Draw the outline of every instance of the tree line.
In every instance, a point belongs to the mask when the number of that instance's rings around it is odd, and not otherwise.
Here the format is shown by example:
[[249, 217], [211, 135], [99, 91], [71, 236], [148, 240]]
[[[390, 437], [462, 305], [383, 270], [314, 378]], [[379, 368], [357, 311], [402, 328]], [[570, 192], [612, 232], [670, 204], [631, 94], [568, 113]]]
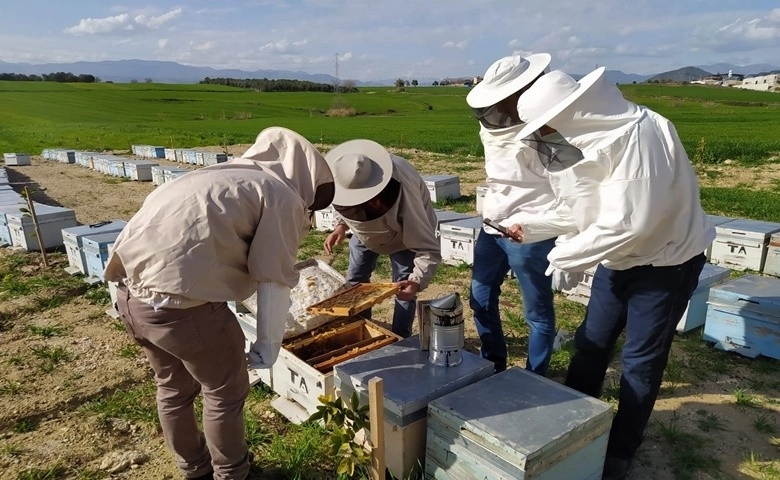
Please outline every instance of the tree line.
[[46, 74], [38, 75], [33, 74], [29, 75], [13, 73], [0, 73], [0, 81], [45, 81], [65, 83], [95, 83], [100, 81], [99, 78], [89, 74], [82, 74], [78, 75], [68, 72], [58, 72]]
[[299, 92], [303, 91], [324, 92], [333, 93], [337, 91], [341, 93], [355, 93], [359, 90], [352, 83], [348, 81], [341, 85], [337, 85], [300, 80], [286, 79], [281, 79], [271, 80], [266, 78], [260, 79], [211, 78], [207, 77], [199, 84], [213, 84], [252, 89], [260, 91], [273, 92]]

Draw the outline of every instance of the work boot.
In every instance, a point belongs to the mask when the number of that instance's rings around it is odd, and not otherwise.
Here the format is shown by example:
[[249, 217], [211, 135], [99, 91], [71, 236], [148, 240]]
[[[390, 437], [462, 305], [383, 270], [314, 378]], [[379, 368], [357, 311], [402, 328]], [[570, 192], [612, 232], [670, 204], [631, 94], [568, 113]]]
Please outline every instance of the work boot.
[[602, 480], [626, 480], [630, 465], [631, 459], [622, 458], [609, 455], [607, 455], [605, 461], [602, 478]]
[[270, 468], [266, 469], [262, 469], [258, 474], [254, 474], [250, 473], [246, 478], [246, 480], [288, 480], [289, 477], [286, 474], [285, 470], [281, 468]]

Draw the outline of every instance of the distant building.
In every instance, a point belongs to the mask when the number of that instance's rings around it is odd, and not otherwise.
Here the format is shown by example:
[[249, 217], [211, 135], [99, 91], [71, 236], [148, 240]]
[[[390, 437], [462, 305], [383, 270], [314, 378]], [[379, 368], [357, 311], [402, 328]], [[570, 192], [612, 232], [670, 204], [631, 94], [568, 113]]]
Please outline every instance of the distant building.
[[766, 75], [744, 78], [740, 85], [735, 86], [741, 88], [753, 90], [780, 92], [780, 74], [770, 74]]

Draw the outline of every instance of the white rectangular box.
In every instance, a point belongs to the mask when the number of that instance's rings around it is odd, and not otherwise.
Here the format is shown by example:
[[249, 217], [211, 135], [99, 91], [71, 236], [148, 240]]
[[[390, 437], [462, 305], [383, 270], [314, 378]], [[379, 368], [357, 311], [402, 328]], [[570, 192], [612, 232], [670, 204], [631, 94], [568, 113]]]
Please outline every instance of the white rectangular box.
[[460, 213], [449, 210], [443, 210], [435, 209], [434, 211], [437, 219], [436, 234], [437, 238], [441, 236], [440, 228], [442, 224], [476, 217], [478, 216]]
[[705, 324], [707, 313], [707, 301], [711, 288], [729, 280], [731, 270], [727, 268], [706, 263], [703, 268], [699, 278], [699, 283], [688, 303], [686, 310], [677, 325], [676, 330], [681, 333], [688, 331], [701, 326]]
[[87, 260], [84, 248], [83, 238], [89, 235], [95, 235], [103, 233], [118, 232], [122, 230], [127, 223], [122, 220], [109, 220], [111, 221], [98, 222], [93, 224], [83, 225], [62, 229], [61, 233], [63, 244], [65, 247], [69, 263], [69, 267], [65, 269], [69, 274], [87, 273]]
[[737, 270], [750, 270], [761, 272], [763, 269], [768, 247], [769, 238], [773, 233], [780, 232], [780, 223], [767, 222], [745, 219], [738, 219], [716, 226], [716, 236], [712, 248], [711, 263], [725, 266]]
[[540, 480], [601, 480], [612, 417], [611, 405], [521, 368], [514, 367], [432, 401], [429, 406], [425, 468], [426, 479], [451, 480], [471, 479]]
[[764, 274], [780, 277], [780, 233], [775, 233], [770, 238], [764, 268]]
[[31, 165], [30, 155], [25, 153], [4, 153], [4, 164], [11, 166], [22, 166]]
[[125, 176], [136, 181], [152, 181], [152, 167], [158, 166], [158, 163], [150, 161], [142, 161], [133, 160], [124, 162], [125, 170]]
[[41, 250], [41, 245], [46, 249], [63, 246], [62, 229], [78, 226], [74, 211], [70, 209], [40, 204], [34, 204], [40, 231], [40, 239], [36, 232], [32, 217], [26, 213], [7, 213], [6, 216], [11, 234], [13, 245], [22, 247], [28, 251]]
[[442, 224], [440, 227], [440, 240], [442, 260], [444, 264], [457, 265], [463, 263], [473, 265], [475, 243], [482, 229], [482, 220], [481, 216], [474, 217]]
[[334, 207], [331, 205], [326, 208], [315, 212], [315, 229], [319, 231], [330, 232], [334, 230], [336, 225], [336, 216]]
[[441, 175], [431, 175], [422, 177], [425, 182], [431, 197], [431, 201], [435, 203], [448, 199], [456, 199], [460, 197], [460, 181], [458, 176], [443, 174]]
[[[710, 221], [714, 227], [718, 227], [718, 226], [731, 221], [735, 218], [724, 216], [712, 215], [708, 214], [707, 216]], [[711, 261], [712, 247], [711, 243], [705, 251], [706, 259], [709, 263]]]
[[104, 281], [103, 273], [105, 269], [109, 254], [109, 250], [113, 245], [120, 232], [118, 229], [117, 231], [87, 235], [82, 238], [83, 247], [82, 248], [83, 254], [86, 259], [86, 274], [89, 280], [100, 281]]
[[483, 209], [483, 205], [484, 199], [488, 191], [489, 187], [486, 185], [480, 185], [476, 187], [475, 195], [476, 197], [476, 211], [481, 214]]
[[27, 209], [27, 204], [22, 202], [21, 199], [15, 203], [0, 205], [0, 245], [13, 245], [13, 237], [9, 225], [8, 226], [7, 214], [15, 214], [22, 215], [22, 210]]

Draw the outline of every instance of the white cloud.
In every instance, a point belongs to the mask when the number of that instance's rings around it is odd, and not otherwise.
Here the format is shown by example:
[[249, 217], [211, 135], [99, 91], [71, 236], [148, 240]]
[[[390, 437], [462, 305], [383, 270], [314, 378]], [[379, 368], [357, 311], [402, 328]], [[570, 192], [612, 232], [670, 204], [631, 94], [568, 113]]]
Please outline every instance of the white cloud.
[[192, 49], [201, 52], [206, 52], [211, 51], [215, 49], [217, 45], [217, 43], [213, 41], [208, 41], [206, 42], [201, 44], [195, 45], [192, 46]]
[[97, 19], [89, 18], [83, 19], [76, 25], [65, 29], [63, 32], [73, 34], [85, 34], [108, 33], [115, 31], [125, 29], [128, 25], [129, 15], [125, 13], [115, 16]]
[[163, 25], [177, 18], [182, 14], [182, 8], [178, 8], [158, 16], [137, 15], [134, 20], [137, 24], [145, 26], [151, 29], [157, 29]]
[[449, 41], [445, 42], [442, 46], [446, 48], [454, 48], [463, 50], [468, 45], [468, 41], [466, 40], [462, 40], [464, 41], [457, 42]]
[[695, 39], [694, 46], [702, 49], [722, 52], [748, 50], [758, 48], [776, 46], [780, 40], [780, 8], [771, 10], [766, 17], [746, 19], [739, 18], [712, 31], [704, 29], [697, 32]]
[[282, 53], [288, 53], [299, 52], [308, 42], [308, 40], [302, 40], [293, 42], [289, 42], [287, 39], [283, 39], [276, 42], [268, 43], [260, 47], [259, 50], [263, 52]]
[[163, 38], [158, 40], [157, 45], [159, 49], [165, 49], [169, 42], [169, 39], [165, 38]]

